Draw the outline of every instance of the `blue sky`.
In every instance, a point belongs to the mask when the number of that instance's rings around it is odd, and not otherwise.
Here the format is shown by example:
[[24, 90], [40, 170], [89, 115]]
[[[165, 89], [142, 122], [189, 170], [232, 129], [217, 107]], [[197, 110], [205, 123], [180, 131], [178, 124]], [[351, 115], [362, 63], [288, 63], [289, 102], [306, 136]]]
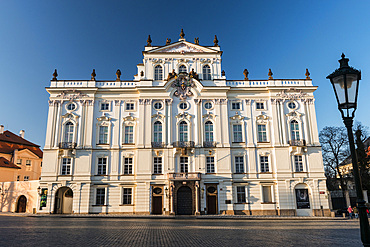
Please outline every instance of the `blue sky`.
[[201, 45], [212, 45], [215, 33], [223, 52], [223, 68], [226, 72], [227, 79], [243, 79], [243, 69], [248, 68], [250, 79], [267, 79], [268, 68], [272, 69], [275, 78], [293, 79], [304, 78], [305, 68], [309, 69], [313, 83], [319, 87], [315, 94], [318, 125], [320, 130], [327, 125], [343, 126], [330, 83], [324, 78], [339, 66], [338, 60], [343, 51], [350, 60], [350, 65], [362, 70], [362, 80], [360, 84], [359, 104], [355, 119], [370, 127], [370, 116], [367, 104], [370, 90], [369, 78], [370, 62], [370, 36], [369, 1], [299, 1], [133, 1], [13, 1], [0, 2], [0, 83], [1, 90], [0, 105], [0, 124], [16, 134], [22, 129], [26, 129], [26, 139], [43, 146], [45, 138], [48, 104], [48, 95], [44, 88], [49, 85], [54, 69], [58, 69], [59, 79], [89, 79], [92, 69], [96, 69], [97, 80], [115, 80], [115, 71], [119, 68], [122, 72], [122, 79], [131, 80], [136, 72], [136, 64], [142, 62], [142, 53], [149, 33], [152, 37], [153, 45], [163, 45], [167, 37], [178, 41], [180, 29], [184, 29], [186, 40], [193, 42], [194, 37], [199, 37]]

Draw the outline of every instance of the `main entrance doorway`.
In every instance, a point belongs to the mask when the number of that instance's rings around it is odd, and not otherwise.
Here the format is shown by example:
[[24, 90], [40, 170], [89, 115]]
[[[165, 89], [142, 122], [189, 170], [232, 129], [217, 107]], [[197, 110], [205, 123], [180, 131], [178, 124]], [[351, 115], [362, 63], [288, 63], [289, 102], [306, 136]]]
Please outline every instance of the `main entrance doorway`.
[[192, 198], [192, 191], [190, 187], [186, 186], [183, 186], [179, 188], [177, 192], [177, 209], [176, 214], [181, 215], [191, 215], [193, 214], [193, 210], [192, 205], [193, 205]]
[[27, 200], [27, 198], [23, 195], [21, 195], [18, 200], [17, 205], [16, 212], [18, 213], [22, 213], [26, 212]]
[[208, 185], [207, 188], [207, 214], [217, 214], [217, 185]]
[[72, 213], [73, 195], [73, 191], [68, 187], [62, 187], [58, 189], [55, 196], [54, 211], [55, 214], [70, 214]]
[[161, 187], [156, 187], [153, 189], [152, 202], [152, 214], [162, 214], [163, 210], [163, 191]]
[[295, 187], [295, 191], [296, 206], [297, 216], [312, 216], [312, 210], [310, 205], [310, 201], [309, 190], [306, 184], [299, 184]]

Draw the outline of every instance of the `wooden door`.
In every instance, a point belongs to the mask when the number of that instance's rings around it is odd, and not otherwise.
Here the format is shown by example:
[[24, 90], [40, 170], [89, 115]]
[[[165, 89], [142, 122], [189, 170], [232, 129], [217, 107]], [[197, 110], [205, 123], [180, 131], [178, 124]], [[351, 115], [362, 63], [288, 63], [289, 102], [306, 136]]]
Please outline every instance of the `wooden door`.
[[183, 186], [179, 188], [177, 192], [177, 209], [176, 214], [181, 215], [189, 215], [193, 214], [192, 195], [192, 189], [187, 186]]
[[152, 214], [162, 214], [163, 209], [162, 202], [162, 196], [154, 196], [153, 195]]
[[207, 198], [207, 214], [217, 214], [217, 197], [214, 195], [208, 195]]
[[15, 212], [22, 213], [26, 212], [27, 197], [26, 199], [26, 197], [22, 195], [18, 200], [17, 211]]

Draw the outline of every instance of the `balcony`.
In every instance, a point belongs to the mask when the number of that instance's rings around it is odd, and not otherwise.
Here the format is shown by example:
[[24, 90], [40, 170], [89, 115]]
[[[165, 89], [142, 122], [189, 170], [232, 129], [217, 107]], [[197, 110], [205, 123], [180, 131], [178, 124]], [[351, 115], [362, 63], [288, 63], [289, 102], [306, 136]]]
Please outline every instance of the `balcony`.
[[218, 142], [210, 141], [204, 141], [203, 143], [203, 147], [206, 148], [212, 148], [216, 147], [217, 143]]
[[171, 180], [200, 180], [201, 178], [201, 174], [199, 173], [192, 172], [188, 173], [168, 173], [168, 179]]
[[306, 145], [306, 140], [290, 140], [289, 143], [290, 146], [305, 147]]
[[165, 143], [163, 142], [151, 142], [152, 148], [164, 148], [165, 147]]
[[72, 142], [60, 142], [59, 144], [59, 148], [62, 149], [75, 149], [76, 147], [76, 143]]
[[195, 144], [195, 142], [193, 141], [176, 141], [178, 142], [173, 142], [173, 147], [178, 148], [194, 148]]

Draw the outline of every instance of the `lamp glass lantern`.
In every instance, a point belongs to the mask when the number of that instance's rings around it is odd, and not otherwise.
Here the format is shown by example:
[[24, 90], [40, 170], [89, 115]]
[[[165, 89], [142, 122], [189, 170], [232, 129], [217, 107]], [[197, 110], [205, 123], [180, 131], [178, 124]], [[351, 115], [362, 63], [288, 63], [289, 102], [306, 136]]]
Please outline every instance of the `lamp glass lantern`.
[[326, 77], [330, 80], [334, 90], [338, 105], [338, 109], [339, 109], [343, 117], [349, 117], [353, 118], [355, 112], [357, 108], [357, 98], [358, 94], [359, 82], [361, 79], [361, 71], [351, 67], [348, 64], [349, 60], [342, 52], [342, 59], [338, 60], [340, 64], [339, 68]]

